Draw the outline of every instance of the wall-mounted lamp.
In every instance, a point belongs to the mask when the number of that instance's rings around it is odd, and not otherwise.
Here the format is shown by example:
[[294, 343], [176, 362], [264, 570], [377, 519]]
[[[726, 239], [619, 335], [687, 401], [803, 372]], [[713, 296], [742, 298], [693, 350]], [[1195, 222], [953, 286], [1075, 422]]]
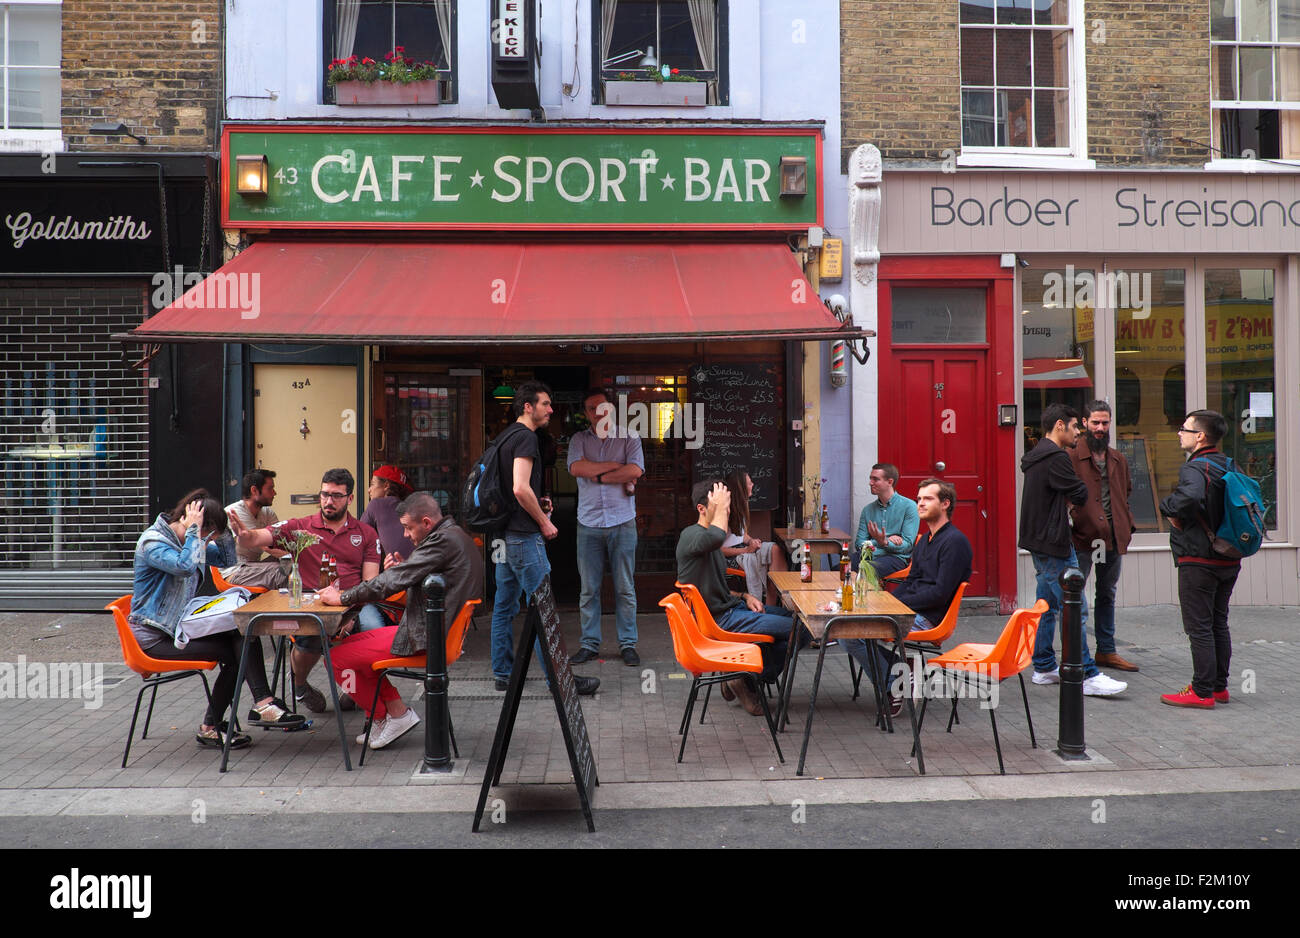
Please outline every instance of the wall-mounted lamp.
[[126, 136], [130, 137], [140, 144], [146, 144], [146, 139], [131, 132], [123, 122], [116, 121], [93, 123], [89, 129], [89, 133], [93, 135], [112, 136]]
[[999, 413], [998, 420], [999, 426], [1008, 427], [1016, 427], [1018, 420], [1018, 406], [1015, 403], [999, 405]]
[[780, 197], [801, 197], [807, 195], [807, 161], [805, 157], [782, 156], [780, 160]]
[[237, 192], [242, 195], [257, 195], [266, 196], [268, 189], [269, 166], [266, 155], [236, 155], [236, 166]]

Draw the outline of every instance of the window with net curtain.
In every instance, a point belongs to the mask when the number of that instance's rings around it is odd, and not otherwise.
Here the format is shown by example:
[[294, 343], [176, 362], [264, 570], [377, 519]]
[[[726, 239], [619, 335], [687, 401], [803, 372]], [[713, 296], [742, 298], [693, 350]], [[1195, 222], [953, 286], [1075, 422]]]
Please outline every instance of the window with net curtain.
[[1223, 158], [1300, 159], [1300, 0], [1210, 0], [1211, 103], [1214, 156]]
[[451, 76], [454, 39], [451, 33], [454, 0], [334, 0], [334, 41], [333, 58], [345, 59], [352, 55], [372, 58], [379, 62], [398, 45], [402, 46], [406, 57], [417, 62], [431, 61]]
[[719, 50], [721, 44], [719, 10], [726, 0], [598, 0], [599, 30], [592, 33], [598, 37], [602, 79], [617, 79], [621, 72], [650, 80], [645, 69], [667, 65], [679, 75], [688, 75], [708, 83], [708, 103], [718, 104]]
[[61, 77], [61, 6], [41, 3], [21, 4], [0, 3], [0, 87], [5, 98], [0, 104], [0, 130], [22, 129], [55, 130], [60, 129]]

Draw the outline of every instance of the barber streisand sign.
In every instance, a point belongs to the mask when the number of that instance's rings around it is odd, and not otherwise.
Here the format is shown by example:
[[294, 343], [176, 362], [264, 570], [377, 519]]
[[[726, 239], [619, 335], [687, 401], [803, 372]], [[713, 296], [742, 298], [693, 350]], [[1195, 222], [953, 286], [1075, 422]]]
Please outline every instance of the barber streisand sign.
[[[386, 129], [229, 127], [223, 135], [223, 222], [227, 227], [290, 228], [568, 229], [587, 228], [797, 229], [822, 224], [820, 182], [821, 128], [612, 132], [594, 129], [548, 130], [509, 128], [436, 129], [414, 128]], [[236, 156], [267, 155], [269, 177], [267, 195], [240, 195], [236, 190]], [[800, 157], [807, 162], [807, 192], [803, 195], [780, 195], [781, 157]]]

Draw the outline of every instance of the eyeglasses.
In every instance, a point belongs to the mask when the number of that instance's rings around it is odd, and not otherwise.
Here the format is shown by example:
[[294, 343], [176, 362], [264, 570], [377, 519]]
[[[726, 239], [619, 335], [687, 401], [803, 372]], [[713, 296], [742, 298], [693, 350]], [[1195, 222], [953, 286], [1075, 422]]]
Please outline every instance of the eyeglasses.
[[348, 494], [344, 492], [328, 492], [322, 491], [318, 494], [321, 500], [345, 500], [348, 496]]
[[1202, 432], [1197, 429], [1193, 428], [1180, 427], [1177, 432], [1180, 433], [1191, 433], [1193, 434]]

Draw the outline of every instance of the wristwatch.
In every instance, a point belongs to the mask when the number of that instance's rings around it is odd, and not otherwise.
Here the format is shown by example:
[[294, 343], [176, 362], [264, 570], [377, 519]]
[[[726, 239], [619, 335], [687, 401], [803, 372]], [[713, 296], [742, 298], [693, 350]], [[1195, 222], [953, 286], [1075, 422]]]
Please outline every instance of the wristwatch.
[[603, 475], [606, 473], [600, 473], [595, 477], [595, 481], [603, 484]]

